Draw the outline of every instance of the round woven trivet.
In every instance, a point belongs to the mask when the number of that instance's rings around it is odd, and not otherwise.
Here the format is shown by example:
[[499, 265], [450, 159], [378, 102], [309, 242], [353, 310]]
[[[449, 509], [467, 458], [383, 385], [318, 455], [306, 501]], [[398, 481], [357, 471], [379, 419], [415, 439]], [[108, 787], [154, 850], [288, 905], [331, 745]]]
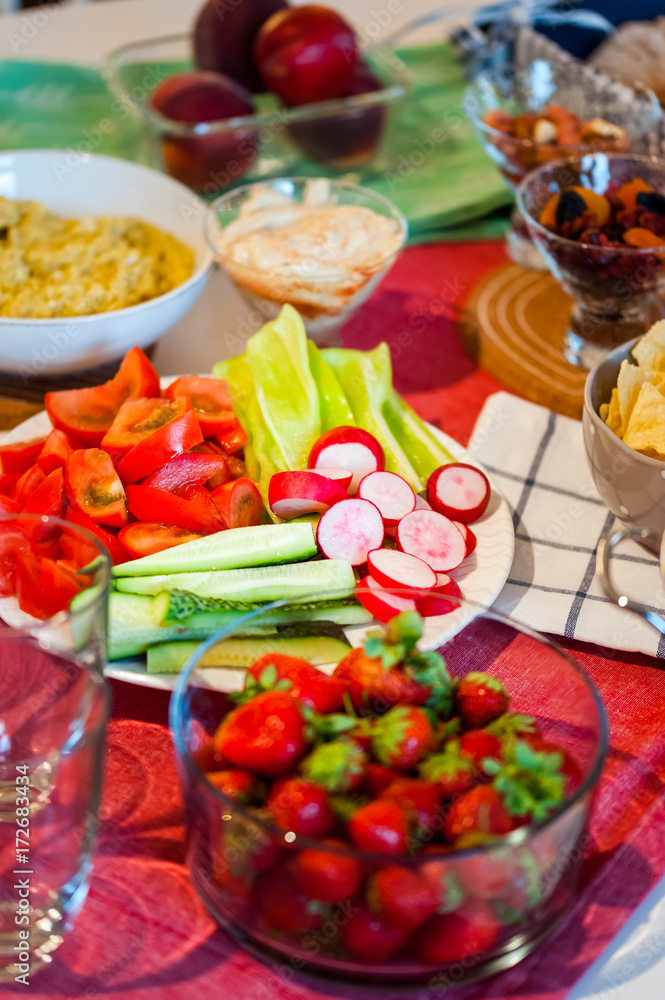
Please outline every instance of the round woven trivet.
[[563, 351], [564, 337], [572, 300], [549, 273], [532, 271], [511, 263], [502, 266], [485, 277], [474, 290], [465, 307], [462, 318], [462, 333], [467, 349], [482, 367], [517, 394], [561, 414], [580, 419], [582, 411], [584, 386], [587, 372], [566, 362]]

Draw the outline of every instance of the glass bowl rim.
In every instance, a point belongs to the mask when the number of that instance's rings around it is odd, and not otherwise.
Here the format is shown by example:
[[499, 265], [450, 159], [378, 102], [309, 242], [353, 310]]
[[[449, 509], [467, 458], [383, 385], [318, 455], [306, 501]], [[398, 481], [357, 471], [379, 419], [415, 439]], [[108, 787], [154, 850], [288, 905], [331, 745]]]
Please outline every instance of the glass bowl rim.
[[60, 611], [44, 620], [34, 619], [34, 624], [11, 626], [11, 632], [23, 635], [33, 635], [44, 629], [49, 629], [76, 618], [79, 614], [86, 613], [93, 609], [98, 610], [100, 605], [105, 603], [108, 590], [112, 577], [111, 571], [112, 567], [110, 556], [102, 541], [85, 527], [58, 517], [47, 515], [0, 512], [0, 524], [26, 520], [59, 526], [80, 534], [87, 540], [95, 544], [99, 554], [94, 560], [101, 558], [100, 568], [104, 567], [105, 577], [102, 583], [92, 585], [101, 587], [100, 593], [96, 596], [79, 611], [75, 608]]
[[[319, 102], [312, 102], [291, 108], [281, 104], [275, 108], [211, 122], [186, 123], [168, 118], [150, 107], [146, 99], [139, 101], [133, 99], [118, 71], [124, 64], [121, 60], [124, 55], [146, 47], [181, 42], [192, 44], [193, 32], [181, 32], [168, 35], [151, 37], [127, 43], [114, 49], [105, 59], [102, 66], [103, 76], [114, 95], [141, 118], [161, 133], [168, 132], [170, 136], [192, 138], [246, 129], [258, 129], [271, 126], [277, 113], [284, 125], [329, 118], [337, 115], [379, 106], [387, 106], [402, 100], [412, 91], [414, 84], [413, 74], [402, 60], [389, 47], [379, 44], [368, 46], [362, 54], [369, 56], [376, 55], [387, 64], [394, 80], [378, 90]], [[258, 96], [250, 93], [251, 98]]]
[[[552, 146], [546, 143], [538, 143], [531, 140], [510, 136], [506, 133], [487, 124], [477, 113], [472, 105], [476, 103], [476, 95], [479, 81], [487, 81], [490, 85], [513, 74], [524, 72], [535, 62], [543, 62], [558, 68], [566, 68], [569, 64], [551, 59], [535, 59], [523, 67], [513, 62], [481, 71], [466, 88], [463, 99], [465, 112], [474, 126], [489, 136], [507, 140], [524, 149], [544, 149], [561, 151], [564, 155], [568, 153], [591, 153], [599, 151], [599, 143], [559, 144]], [[648, 123], [642, 128], [628, 135], [631, 140], [641, 138], [655, 125], [662, 111], [660, 103], [654, 91], [639, 81], [629, 84], [621, 84], [632, 90], [642, 99], [646, 98], [651, 111]], [[586, 69], [598, 75], [606, 75], [587, 64]]]
[[543, 174], [552, 169], [579, 162], [583, 157], [597, 155], [612, 159], [619, 158], [661, 168], [665, 184], [665, 158], [644, 154], [625, 152], [596, 151], [585, 153], [581, 152], [544, 163], [526, 174], [520, 182], [516, 190], [516, 206], [530, 228], [545, 236], [549, 241], [563, 245], [603, 253], [636, 257], [653, 255], [663, 251], [662, 247], [639, 248], [626, 246], [622, 247], [604, 246], [586, 243], [561, 236], [544, 226], [531, 215], [524, 203], [525, 192], [529, 183], [540, 181]]
[[[592, 763], [584, 780], [571, 797], [566, 799], [545, 819], [517, 829], [484, 844], [455, 851], [441, 851], [441, 857], [456, 859], [481, 856], [493, 850], [511, 849], [526, 845], [534, 835], [547, 828], [563, 815], [571, 811], [584, 797], [595, 789], [601, 776], [609, 747], [609, 723], [604, 703], [596, 686], [589, 674], [570, 654], [547, 636], [490, 608], [462, 598], [460, 602], [478, 608], [479, 614], [466, 625], [472, 624], [481, 613], [485, 618], [508, 626], [550, 648], [573, 669], [585, 686], [596, 707], [599, 723], [598, 739]], [[188, 773], [188, 778], [198, 785], [203, 784], [229, 813], [239, 815], [269, 836], [284, 839], [284, 831], [270, 821], [258, 817], [210, 783], [197, 763], [188, 751], [181, 728], [184, 723], [184, 702], [190, 677], [204, 653], [222, 639], [234, 632], [238, 626], [254, 619], [267, 611], [292, 603], [292, 599], [286, 598], [268, 603], [248, 613], [203, 641], [183, 667], [169, 703], [169, 726], [176, 753]], [[417, 865], [438, 856], [407, 852], [393, 853], [370, 852], [356, 847], [352, 844], [323, 844], [323, 840], [298, 835], [293, 842], [286, 842], [289, 847], [302, 849], [311, 848], [345, 856], [351, 856], [367, 863]], [[413, 588], [381, 588], [394, 593]]]
[[[347, 190], [361, 195], [369, 201], [383, 206], [388, 212], [387, 216], [398, 224], [400, 241], [398, 246], [388, 254], [381, 257], [379, 265], [374, 273], [367, 280], [371, 280], [382, 268], [395, 259], [403, 249], [407, 241], [409, 232], [408, 221], [400, 209], [384, 195], [364, 186], [341, 178], [337, 179], [299, 176], [286, 176], [273, 178], [258, 179], [235, 187], [220, 195], [207, 205], [204, 220], [204, 236], [213, 254], [223, 265], [228, 261], [231, 266], [247, 273], [265, 276], [266, 271], [231, 261], [218, 247], [212, 231], [215, 226], [219, 232], [224, 229], [219, 220], [219, 213], [228, 211], [228, 207], [223, 203], [237, 196], [244, 196], [258, 186], [275, 187], [280, 184], [291, 184], [304, 188], [307, 183], [322, 179], [329, 183], [331, 194], [337, 190]], [[334, 278], [339, 281], [339, 274], [323, 272], [312, 276], [314, 281]]]

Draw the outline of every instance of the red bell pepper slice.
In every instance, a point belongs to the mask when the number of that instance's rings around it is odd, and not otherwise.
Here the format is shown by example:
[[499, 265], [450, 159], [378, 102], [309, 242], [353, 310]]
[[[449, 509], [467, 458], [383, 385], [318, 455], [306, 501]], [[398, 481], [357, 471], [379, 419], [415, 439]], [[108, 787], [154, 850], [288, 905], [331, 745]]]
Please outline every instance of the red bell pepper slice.
[[4, 473], [23, 473], [33, 465], [47, 438], [43, 438], [12, 444], [0, 445], [0, 470]]
[[57, 468], [44, 478], [28, 498], [23, 507], [23, 513], [28, 514], [62, 517], [65, 509], [66, 500], [64, 492], [64, 477], [62, 468]]
[[168, 526], [185, 529], [202, 534], [210, 534], [224, 529], [225, 525], [218, 512], [214, 514], [196, 503], [166, 491], [141, 485], [129, 485], [126, 490], [129, 510], [140, 521], [152, 521]]
[[165, 396], [172, 401], [181, 396], [189, 398], [196, 417], [203, 433], [206, 437], [219, 432], [223, 432], [235, 423], [230, 390], [226, 382], [215, 378], [196, 376], [184, 376], [171, 383], [165, 391]]
[[202, 534], [181, 528], [169, 527], [154, 523], [137, 521], [121, 529], [118, 538], [130, 554], [135, 558], [151, 555], [169, 548], [203, 537]]
[[65, 520], [84, 528], [100, 540], [107, 550], [114, 566], [127, 561], [130, 557], [117, 537], [92, 520], [71, 505], [66, 511]]
[[214, 433], [215, 438], [224, 451], [231, 455], [236, 453], [244, 447], [248, 440], [247, 436], [238, 419], [234, 417], [234, 423], [222, 431]]
[[124, 488], [108, 454], [100, 449], [86, 449], [73, 451], [68, 459], [65, 474], [65, 488], [70, 504], [92, 520], [113, 527], [122, 527], [129, 521]]
[[23, 505], [32, 493], [46, 477], [44, 473], [37, 465], [33, 465], [23, 473], [17, 482], [11, 497]]
[[[162, 467], [178, 455], [190, 450], [194, 446], [202, 441], [202, 433], [193, 413], [190, 409], [175, 416], [134, 445], [120, 461], [117, 466], [118, 473], [124, 483], [133, 483]], [[163, 405], [175, 408], [189, 402], [180, 397], [175, 403], [167, 403]]]
[[262, 519], [263, 507], [261, 496], [255, 484], [249, 478], [245, 477], [228, 483], [213, 491], [210, 495], [225, 522], [229, 528], [243, 527], [259, 525]]
[[74, 449], [71, 439], [62, 430], [54, 429], [47, 438], [35, 462], [47, 476], [55, 469], [64, 467], [69, 456]]
[[34, 548], [31, 540], [24, 530], [19, 525], [7, 522], [0, 522], [0, 597], [13, 596], [15, 589], [15, 578], [17, 557], [19, 552], [26, 552], [34, 555]]
[[98, 446], [113, 422], [115, 416], [123, 402], [131, 397], [160, 396], [159, 378], [153, 367], [140, 349], [136, 346], [127, 353], [115, 377], [100, 386], [47, 393], [45, 397], [45, 406], [54, 427], [62, 430], [84, 446]]
[[229, 476], [227, 462], [222, 456], [212, 455], [196, 452], [187, 452], [177, 456], [161, 468], [151, 474], [141, 484], [169, 491], [174, 491], [192, 483], [206, 483], [211, 479], [221, 474], [227, 477], [222, 481], [228, 481]]

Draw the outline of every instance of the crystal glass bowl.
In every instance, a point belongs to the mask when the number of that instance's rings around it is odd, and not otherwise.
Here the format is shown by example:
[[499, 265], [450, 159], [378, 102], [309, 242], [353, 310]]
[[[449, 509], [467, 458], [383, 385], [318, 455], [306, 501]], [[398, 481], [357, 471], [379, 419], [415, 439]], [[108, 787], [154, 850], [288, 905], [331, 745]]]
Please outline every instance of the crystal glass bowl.
[[635, 154], [590, 153], [569, 157], [540, 167], [525, 178], [517, 192], [517, 203], [533, 239], [550, 270], [573, 300], [569, 329], [566, 335], [566, 356], [572, 363], [591, 369], [609, 350], [643, 333], [657, 320], [665, 316], [665, 308], [661, 296], [665, 288], [665, 257], [657, 250], [627, 247], [597, 246], [559, 236], [539, 223], [541, 212], [552, 196], [566, 188], [579, 185], [602, 195], [610, 183], [619, 185], [640, 177], [656, 192], [665, 193], [665, 160]]
[[221, 244], [222, 231], [238, 218], [245, 204], [254, 197], [259, 185], [287, 196], [296, 204], [303, 204], [313, 179], [294, 177], [244, 185], [221, 196], [211, 204], [206, 215], [205, 232], [208, 243], [220, 265], [225, 269], [241, 295], [266, 321], [275, 318], [283, 305], [289, 303], [302, 314], [309, 337], [325, 347], [339, 342], [339, 330], [374, 291], [395, 261], [407, 238], [408, 226], [403, 214], [386, 198], [370, 189], [345, 181], [321, 181], [328, 189], [327, 201], [320, 207], [353, 206], [364, 208], [392, 221], [398, 244], [383, 254], [370, 238], [365, 259], [358, 251], [358, 239], [346, 239], [338, 232], [318, 232], [298, 244], [295, 238], [290, 241], [294, 259], [278, 267], [269, 257], [263, 269], [245, 265], [230, 257]]
[[[305, 897], [292, 875], [304, 852], [321, 849], [321, 842], [275, 827], [260, 807], [243, 806], [216, 788], [205, 776], [224, 764], [216, 763], [211, 739], [231, 705], [227, 692], [242, 687], [242, 672], [204, 665], [224, 662], [224, 641], [244, 634], [256, 643], [256, 654], [264, 654], [271, 635], [296, 623], [278, 603], [244, 617], [202, 645], [184, 668], [171, 702], [170, 717], [186, 809], [187, 861], [194, 887], [217, 922], [250, 952], [265, 960], [284, 962], [290, 971], [385, 985], [424, 981], [444, 989], [459, 982], [480, 978], [516, 964], [544, 939], [575, 902], [591, 807], [607, 749], [607, 724], [602, 702], [590, 679], [568, 655], [546, 639], [508, 619], [477, 606], [467, 608], [476, 616], [439, 649], [453, 678], [471, 671], [486, 671], [502, 679], [511, 694], [510, 711], [534, 716], [544, 738], [555, 742], [573, 757], [581, 771], [578, 788], [545, 820], [455, 852], [441, 838], [447, 807], [442, 806], [406, 853], [369, 853], [344, 841], [324, 846], [329, 859], [357, 874], [352, 891], [339, 886], [339, 897], [333, 903]], [[421, 925], [386, 957], [379, 946], [366, 957], [358, 957], [359, 914], [365, 912], [368, 877], [389, 867], [403, 869], [436, 883], [442, 892], [438, 923]], [[470, 947], [444, 930], [468, 919], [492, 928]], [[343, 629], [347, 641], [356, 647], [364, 641], [368, 626], [354, 625]], [[440, 620], [443, 635], [446, 619], [427, 619], [430, 640]], [[422, 941], [427, 939], [429, 951], [423, 954]], [[331, 673], [334, 663], [320, 668]]]

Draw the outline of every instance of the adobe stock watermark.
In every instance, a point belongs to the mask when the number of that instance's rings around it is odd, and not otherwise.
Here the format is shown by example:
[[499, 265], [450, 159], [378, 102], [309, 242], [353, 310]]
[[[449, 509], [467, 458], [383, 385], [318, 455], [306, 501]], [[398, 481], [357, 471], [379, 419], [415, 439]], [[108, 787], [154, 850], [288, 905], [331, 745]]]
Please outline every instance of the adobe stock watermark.
[[38, 7], [34, 12], [22, 17], [18, 32], [9, 32], [7, 38], [14, 54], [19, 54], [52, 20], [61, 8], [55, 3]]

